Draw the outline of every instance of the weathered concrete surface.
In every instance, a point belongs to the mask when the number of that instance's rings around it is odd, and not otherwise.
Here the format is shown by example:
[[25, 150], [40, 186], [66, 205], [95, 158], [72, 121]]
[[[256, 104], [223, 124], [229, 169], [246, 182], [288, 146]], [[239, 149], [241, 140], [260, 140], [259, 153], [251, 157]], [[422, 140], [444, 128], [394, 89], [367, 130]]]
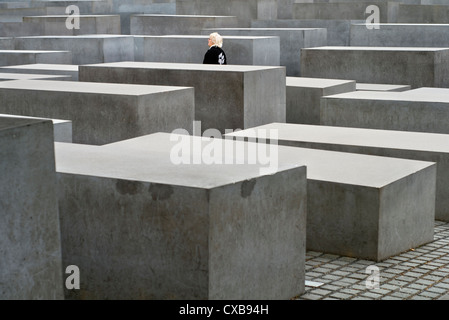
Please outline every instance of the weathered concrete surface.
[[320, 124], [320, 109], [321, 97], [334, 94], [355, 91], [356, 89], [356, 82], [349, 80], [323, 79], [317, 78], [295, 77], [286, 77], [286, 122], [291, 123], [314, 124]]
[[34, 50], [0, 50], [0, 66], [5, 66], [26, 64], [43, 63], [68, 64], [72, 63], [72, 54], [70, 51]]
[[233, 16], [189, 15], [174, 15], [152, 14], [143, 14], [139, 15], [132, 15], [131, 20], [130, 33], [133, 35], [177, 35], [196, 35], [200, 34], [202, 29], [209, 28], [213, 28], [234, 27], [238, 26], [237, 18]]
[[67, 76], [71, 77], [71, 81], [78, 81], [78, 65], [66, 64], [42, 64], [31, 64], [8, 66], [0, 67], [0, 73], [18, 73], [35, 74], [58, 75]]
[[449, 19], [449, 7], [447, 3], [439, 5], [437, 4], [432, 5], [428, 5], [400, 4], [397, 22], [402, 23], [440, 23], [444, 24], [448, 23]]
[[[170, 140], [171, 134], [158, 133], [104, 146], [95, 146], [55, 143], [61, 217], [63, 262], [77, 264], [83, 272], [80, 291], [65, 292], [68, 299], [237, 299], [289, 299], [304, 291], [306, 196], [306, 168], [298, 161], [285, 164], [281, 162], [273, 174], [260, 175], [262, 165], [243, 162], [239, 165], [201, 164], [173, 164], [170, 157], [179, 140]], [[201, 157], [201, 150], [211, 143], [202, 137], [184, 136], [193, 148], [193, 155]], [[195, 149], [195, 145], [200, 147], [199, 154]]]
[[0, 186], [0, 244], [0, 300], [44, 300], [63, 299], [63, 287], [60, 232], [53, 139], [53, 126], [51, 121], [45, 121], [0, 117], [0, 167], [2, 174]]
[[315, 28], [217, 28], [215, 29], [206, 29], [202, 31], [202, 34], [209, 34], [215, 31], [223, 35], [254, 36], [276, 36], [280, 38], [280, 65], [286, 67], [286, 76], [301, 76], [301, 48], [317, 47], [322, 46], [327, 44], [327, 30], [322, 28], [321, 29]]
[[216, 129], [223, 133], [228, 129], [241, 129], [276, 121], [285, 123], [285, 67], [262, 66], [222, 65], [186, 64], [174, 63], [125, 62], [117, 63], [85, 65], [79, 67], [79, 81], [108, 82], [193, 87], [195, 91], [195, 120], [200, 121], [203, 129]]
[[424, 87], [449, 87], [449, 48], [423, 48], [401, 47], [354, 47], [326, 47], [301, 49], [301, 75], [305, 77], [330, 78], [355, 80], [359, 82], [389, 84], [409, 84], [411, 88]]
[[14, 50], [14, 38], [10, 37], [1, 37], [0, 40], [0, 50]]
[[[309, 149], [296, 147], [279, 147], [278, 159], [299, 159], [307, 165], [308, 192], [307, 235], [306, 246], [308, 250], [354, 257], [369, 260], [380, 261], [419, 245], [433, 241], [433, 233], [435, 213], [436, 166], [434, 162], [410, 160], [333, 151]], [[251, 128], [227, 135], [241, 138], [266, 137], [267, 131]]]
[[67, 81], [35, 80], [0, 81], [0, 112], [10, 114], [71, 120], [73, 125], [73, 142], [98, 145], [122, 140], [156, 132], [170, 132], [181, 127], [191, 132], [194, 114], [194, 97], [193, 88], [160, 86], [149, 86], [103, 83], [94, 83]]
[[[66, 64], [72, 64], [76, 65], [94, 63], [103, 63], [121, 61], [134, 61], [134, 42], [132, 36], [112, 35], [108, 35], [89, 35], [67, 36], [48, 36], [26, 37], [17, 37], [15, 40], [15, 48], [18, 50], [66, 50], [72, 52], [72, 59]], [[50, 60], [46, 63], [52, 63]]]
[[[134, 36], [135, 54], [134, 61], [155, 62], [192, 63], [202, 64], [205, 52], [209, 49], [207, 45], [209, 35], [169, 35], [167, 36]], [[240, 36], [223, 36], [223, 50], [225, 50], [227, 57], [227, 64], [250, 65], [261, 65], [280, 66], [280, 41], [278, 37]]]
[[448, 89], [437, 88], [420, 89], [410, 90], [402, 92], [389, 92], [359, 91], [323, 97], [321, 101], [321, 124], [331, 126], [394, 130], [439, 133], [449, 133], [449, 116], [447, 107], [449, 103]]

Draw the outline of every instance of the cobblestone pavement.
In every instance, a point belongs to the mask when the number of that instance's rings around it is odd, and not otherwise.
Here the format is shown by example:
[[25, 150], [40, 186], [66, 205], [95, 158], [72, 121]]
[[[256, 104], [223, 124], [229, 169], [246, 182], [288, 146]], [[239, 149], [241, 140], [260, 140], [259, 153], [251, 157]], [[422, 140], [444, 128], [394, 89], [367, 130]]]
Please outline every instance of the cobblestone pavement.
[[[387, 300], [431, 300], [448, 299], [449, 289], [449, 223], [436, 220], [435, 225], [434, 241], [430, 243], [408, 251], [380, 262], [371, 261], [339, 256], [312, 251], [306, 252], [306, 285], [304, 294], [295, 299], [300, 300]], [[376, 273], [370, 269], [366, 270], [370, 266], [375, 266], [379, 272], [378, 282], [375, 277]]]

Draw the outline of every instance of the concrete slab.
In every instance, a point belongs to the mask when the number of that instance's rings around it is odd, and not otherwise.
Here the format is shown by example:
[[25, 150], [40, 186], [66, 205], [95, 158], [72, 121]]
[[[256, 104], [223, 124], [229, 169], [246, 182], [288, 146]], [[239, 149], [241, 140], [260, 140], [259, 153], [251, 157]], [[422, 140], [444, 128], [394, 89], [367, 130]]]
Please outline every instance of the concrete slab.
[[57, 75], [70, 76], [72, 81], [78, 81], [78, 65], [66, 64], [48, 64], [42, 63], [44, 64], [31, 64], [8, 66], [0, 67], [0, 73], [15, 73], [38, 74]]
[[358, 91], [328, 96], [322, 98], [321, 103], [321, 124], [330, 126], [351, 127], [406, 131], [437, 133], [449, 133], [447, 108], [449, 101], [449, 96], [446, 89], [438, 88], [428, 88], [427, 90], [419, 91], [412, 90], [401, 92], [380, 92]]
[[235, 16], [189, 15], [174, 15], [152, 14], [141, 14], [139, 15], [132, 15], [130, 19], [130, 34], [135, 35], [178, 35], [185, 34], [196, 35], [201, 34], [201, 30], [207, 28], [211, 28], [234, 27], [238, 26], [237, 19]]
[[431, 5], [423, 4], [400, 4], [398, 14], [398, 18], [397, 22], [402, 23], [447, 23], [449, 20], [449, 8], [446, 3], [441, 5], [435, 4]]
[[195, 120], [200, 121], [203, 129], [216, 129], [224, 134], [227, 129], [231, 130], [246, 128], [275, 121], [285, 122], [285, 67], [264, 66], [218, 65], [137, 62], [119, 62], [115, 63], [86, 65], [79, 67], [79, 81], [127, 83], [195, 87]]
[[70, 120], [56, 119], [43, 118], [33, 117], [21, 116], [10, 114], [0, 114], [0, 118], [14, 118], [25, 119], [38, 120], [43, 121], [48, 120], [52, 121], [53, 125], [54, 141], [59, 142], [63, 142], [72, 143], [72, 123]]
[[[166, 36], [134, 36], [135, 52], [135, 57], [134, 61], [157, 62], [192, 63], [202, 64], [204, 55], [208, 48], [207, 43], [208, 35], [170, 35]], [[223, 36], [223, 47], [227, 56], [227, 64], [250, 65], [261, 65], [280, 66], [280, 41], [278, 37], [235, 36]]]
[[41, 63], [69, 64], [72, 62], [72, 54], [70, 51], [32, 50], [0, 50], [0, 66], [5, 66], [26, 64]]
[[364, 83], [397, 84], [409, 84], [411, 88], [424, 87], [449, 87], [449, 48], [424, 48], [402, 47], [330, 47], [306, 48], [301, 49], [301, 64], [302, 76], [307, 77], [349, 79]]
[[[279, 146], [279, 159], [299, 159], [307, 165], [308, 193], [307, 233], [306, 246], [309, 250], [370, 260], [380, 261], [425, 243], [433, 241], [433, 231], [435, 215], [436, 164], [432, 162], [420, 161], [305, 148]], [[253, 136], [256, 129], [251, 128], [226, 135], [242, 138], [249, 138]], [[265, 131], [256, 131], [256, 135], [267, 136]]]
[[89, 35], [67, 36], [47, 36], [25, 37], [17, 37], [15, 40], [15, 48], [19, 50], [66, 50], [72, 52], [72, 59], [65, 64], [72, 64], [76, 65], [94, 63], [103, 63], [121, 61], [134, 61], [134, 44], [132, 36], [112, 35], [104, 35]]
[[278, 134], [277, 144], [283, 145], [326, 150], [399, 158], [433, 162], [437, 163], [436, 194], [436, 203], [435, 220], [449, 221], [449, 165], [449, 134], [441, 134], [392, 130], [383, 130], [342, 127], [273, 123], [253, 128], [255, 133], [259, 130], [276, 130]]
[[72, 80], [70, 76], [60, 75], [55, 75], [35, 74], [31, 74], [19, 73], [21, 74], [13, 73], [2, 73], [0, 67], [0, 81], [17, 80], [31, 80], [35, 79], [42, 80], [58, 80], [62, 81], [66, 80], [68, 81]]
[[[173, 164], [170, 155], [180, 142], [169, 133], [158, 133], [104, 146], [95, 146], [55, 143], [60, 197], [63, 262], [77, 264], [83, 272], [83, 281], [79, 292], [65, 292], [68, 299], [284, 299], [288, 299], [304, 291], [306, 196], [306, 168], [299, 164], [280, 164], [274, 174], [260, 175], [261, 165], [244, 163], [240, 165], [200, 164]], [[211, 144], [208, 139], [183, 135], [185, 139], [201, 148]]]
[[0, 40], [0, 50], [14, 50], [14, 38], [10, 37], [1, 37]]
[[209, 34], [215, 31], [223, 35], [254, 36], [276, 36], [280, 38], [280, 65], [286, 67], [287, 76], [301, 76], [301, 48], [317, 47], [322, 46], [327, 44], [327, 29], [309, 28], [215, 28], [214, 30], [210, 29], [204, 29], [201, 34]]
[[399, 92], [406, 91], [411, 89], [411, 85], [403, 85], [385, 84], [381, 84], [361, 83], [356, 83], [356, 90], [365, 91], [373, 91], [394, 92]]
[[321, 97], [334, 94], [355, 91], [356, 89], [356, 82], [349, 80], [326, 79], [299, 77], [286, 77], [286, 122], [289, 123], [316, 124], [320, 124], [320, 109]]
[[[42, 32], [40, 35], [73, 35], [96, 34], [121, 34], [120, 15], [91, 15], [82, 14], [78, 15], [56, 15], [34, 16], [27, 16], [23, 17], [23, 22], [35, 25], [37, 28], [41, 28]], [[69, 16], [72, 19], [79, 19], [79, 29], [75, 28], [67, 28], [66, 23]], [[69, 21], [73, 23], [70, 19]]]
[[2, 258], [0, 262], [0, 280], [1, 284], [0, 296], [2, 300], [43, 300], [63, 299], [63, 284], [58, 202], [57, 196], [53, 133], [53, 125], [51, 121], [45, 121], [0, 117], [0, 169], [2, 173], [2, 179], [0, 185], [0, 192], [2, 196], [0, 202], [0, 251]]
[[194, 113], [194, 97], [193, 88], [180, 87], [131, 85], [121, 84], [41, 80], [18, 80], [0, 82], [0, 95], [2, 102], [0, 109], [2, 113], [39, 117], [71, 120], [73, 125], [73, 142], [99, 145], [161, 131], [168, 132], [181, 128], [191, 131]]

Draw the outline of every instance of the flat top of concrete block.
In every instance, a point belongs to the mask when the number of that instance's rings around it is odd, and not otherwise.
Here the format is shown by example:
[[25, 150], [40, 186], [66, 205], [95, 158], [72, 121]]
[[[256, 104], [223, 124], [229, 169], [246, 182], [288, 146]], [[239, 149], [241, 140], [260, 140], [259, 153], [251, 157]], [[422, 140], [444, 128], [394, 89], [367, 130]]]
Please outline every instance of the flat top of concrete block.
[[287, 86], [291, 86], [315, 88], [324, 88], [333, 86], [338, 85], [350, 83], [355, 83], [355, 80], [328, 79], [322, 78], [317, 78], [297, 77], [286, 77], [286, 82]]
[[15, 117], [3, 116], [1, 117], [0, 118], [0, 131], [9, 129], [17, 127], [26, 126], [32, 124], [38, 123], [46, 120], [35, 119], [31, 118], [21, 118]]
[[[308, 179], [323, 181], [378, 188], [382, 187], [416, 172], [435, 164], [434, 162], [420, 161], [396, 158], [341, 152], [296, 147], [287, 147], [279, 146], [278, 151], [279, 162], [284, 161], [291, 161], [298, 160], [307, 165], [307, 175]], [[255, 137], [259, 136], [263, 138], [268, 136], [267, 125], [259, 127], [247, 129], [229, 134], [226, 136], [245, 137]], [[273, 130], [280, 130], [274, 127]]]
[[403, 91], [411, 89], [411, 85], [402, 85], [382, 84], [361, 83], [356, 83], [356, 90], [369, 91]]
[[279, 141], [303, 142], [344, 145], [349, 146], [362, 146], [406, 150], [433, 152], [449, 153], [449, 134], [445, 134], [405, 131], [358, 128], [348, 127], [341, 127], [314, 125], [295, 124], [287, 123], [271, 123], [264, 125], [246, 130], [246, 132], [236, 133], [232, 135], [237, 136], [244, 136], [253, 138], [257, 138], [259, 132], [273, 130], [277, 130]]
[[28, 90], [43, 91], [74, 92], [85, 93], [104, 94], [128, 96], [137, 96], [170, 91], [186, 89], [188, 87], [170, 86], [142, 85], [128, 84], [105, 83], [95, 82], [64, 81], [42, 80], [14, 80], [10, 81], [0, 82], [0, 89], [11, 89]]
[[218, 18], [216, 17], [223, 18], [236, 18], [236, 16], [216, 15], [182, 15], [162, 14], [133, 14], [132, 17], [158, 17], [177, 18]]
[[60, 18], [67, 19], [68, 17], [72, 18], [76, 17], [83, 18], [89, 18], [108, 17], [120, 17], [120, 15], [104, 14], [90, 14], [82, 15], [84, 14], [77, 15], [73, 14], [71, 15], [52, 15], [32, 16], [24, 16], [24, 18], [28, 19], [32, 19], [36, 18], [38, 19], [47, 18], [51, 19], [52, 18]]
[[449, 103], [449, 89], [439, 88], [420, 88], [415, 90], [409, 90], [400, 92], [384, 91], [354, 91], [338, 94], [325, 96], [322, 98], [329, 99], [348, 99], [371, 100], [398, 101], [430, 102], [434, 102]]
[[155, 69], [178, 70], [212, 71], [226, 71], [243, 72], [264, 70], [273, 69], [281, 69], [286, 67], [280, 66], [263, 66], [241, 65], [219, 65], [205, 64], [183, 63], [175, 63], [153, 62], [140, 62], [128, 61], [126, 62], [117, 62], [83, 65], [88, 67], [109, 68], [124, 68], [147, 69]]
[[[135, 35], [132, 37], [137, 38], [162, 38], [181, 39], [208, 39], [210, 35]], [[275, 36], [248, 36], [228, 35], [222, 35], [223, 40], [230, 39], [240, 39], [244, 40], [261, 39], [266, 39], [279, 38]]]
[[310, 27], [302, 27], [304, 28], [298, 27], [294, 28], [294, 27], [289, 28], [285, 27], [280, 27], [278, 28], [274, 27], [270, 27], [268, 28], [214, 28], [205, 28], [202, 30], [214, 30], [221, 31], [219, 30], [228, 31], [307, 31], [314, 30], [324, 29], [326, 28]]
[[[256, 178], [261, 176], [260, 169], [264, 166], [257, 164], [238, 164], [234, 163], [228, 164], [175, 164], [171, 159], [171, 153], [174, 147], [180, 144], [179, 140], [170, 141], [171, 133], [158, 133], [103, 146], [96, 146], [66, 143], [55, 143], [56, 172], [129, 180], [148, 182], [208, 189]], [[200, 150], [209, 145], [211, 141], [202, 138], [183, 135], [173, 135], [173, 137], [184, 137], [193, 148], [198, 144]], [[300, 160], [288, 163], [280, 163], [276, 171], [282, 171], [304, 166]]]
[[49, 79], [49, 78], [57, 80], [58, 79], [66, 79], [71, 78], [70, 76], [60, 75], [31, 74], [19, 73], [1, 73], [1, 68], [0, 71], [0, 79], [5, 80], [21, 80], [42, 79]]
[[[420, 27], [449, 27], [449, 24], [441, 24], [423, 23], [376, 23], [376, 25], [383, 26], [401, 26]], [[364, 23], [352, 23], [354, 25], [361, 26], [365, 26], [368, 24]], [[375, 31], [376, 29], [372, 30], [368, 30], [371, 31]]]
[[25, 119], [44, 120], [51, 120], [54, 124], [65, 123], [69, 123], [73, 122], [71, 120], [55, 119], [46, 118], [34, 117], [18, 115], [4, 114], [0, 114], [0, 119], [5, 118], [14, 118]]
[[26, 36], [16, 37], [16, 39], [73, 39], [80, 39], [82, 40], [88, 38], [100, 39], [109, 38], [130, 38], [134, 37], [131, 35], [127, 35], [105, 34], [84, 34], [82, 35], [67, 35], [37, 36]]
[[74, 71], [78, 71], [78, 65], [58, 64], [24, 64], [26, 65], [22, 65], [6, 66], [0, 67], [0, 71], [3, 69], [23, 69], [42, 70], [57, 70]]
[[442, 48], [434, 47], [378, 47], [350, 46], [324, 46], [320, 47], [303, 48], [302, 50], [322, 50], [327, 51], [325, 50], [332, 51], [388, 51], [407, 52], [411, 51], [424, 52], [433, 52], [440, 51], [449, 50], [449, 48], [440, 47]]
[[51, 53], [59, 53], [70, 52], [72, 51], [67, 51], [61, 50], [57, 51], [53, 50], [0, 50], [0, 54], [32, 54]]

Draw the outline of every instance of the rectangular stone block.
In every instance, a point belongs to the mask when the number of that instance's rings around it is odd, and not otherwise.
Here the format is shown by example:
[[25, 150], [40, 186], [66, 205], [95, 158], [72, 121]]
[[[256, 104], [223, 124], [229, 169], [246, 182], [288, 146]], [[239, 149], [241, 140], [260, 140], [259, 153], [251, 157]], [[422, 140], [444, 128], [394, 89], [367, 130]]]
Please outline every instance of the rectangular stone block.
[[1, 285], [0, 300], [44, 300], [63, 299], [62, 263], [56, 174], [55, 167], [53, 132], [53, 126], [51, 121], [0, 117], [0, 168], [2, 175], [0, 186], [0, 255], [0, 281]]
[[21, 21], [0, 21], [0, 37], [7, 37], [30, 36], [37, 36], [41, 34], [42, 30], [34, 25], [29, 24], [25, 24]]
[[63, 142], [72, 143], [72, 122], [68, 120], [58, 119], [41, 118], [35, 117], [20, 116], [9, 114], [0, 114], [0, 118], [10, 118], [27, 119], [44, 121], [48, 120], [52, 121], [53, 125], [54, 141], [59, 142]]
[[[191, 63], [201, 64], [208, 49], [207, 43], [208, 35], [171, 35], [167, 36], [134, 36], [135, 50], [135, 61], [156, 62]], [[227, 58], [227, 64], [248, 65], [259, 65], [280, 66], [280, 42], [278, 37], [235, 36], [223, 36], [223, 49], [225, 50]]]
[[160, 86], [152, 86], [64, 81], [37, 80], [0, 81], [0, 95], [1, 99], [0, 112], [10, 114], [39, 117], [71, 120], [73, 127], [73, 142], [99, 145], [122, 140], [156, 132], [171, 132], [176, 129], [181, 128], [192, 132], [192, 127], [194, 112], [194, 97], [193, 88]]
[[418, 91], [412, 90], [401, 92], [389, 92], [359, 91], [323, 97], [321, 103], [321, 124], [331, 126], [392, 130], [438, 133], [449, 133], [449, 115], [447, 111], [447, 107], [449, 103], [449, 96], [446, 89], [436, 88], [428, 88], [428, 90]]
[[286, 122], [289, 123], [316, 124], [320, 124], [320, 109], [321, 97], [334, 94], [355, 91], [356, 89], [356, 82], [349, 80], [323, 79], [317, 78], [295, 77], [286, 77]]
[[434, 4], [430, 5], [424, 4], [400, 4], [399, 9], [397, 22], [402, 23], [419, 23], [442, 24], [446, 24], [449, 20], [449, 7], [446, 2], [445, 4]]
[[10, 37], [4, 37], [0, 38], [0, 50], [14, 50], [14, 38]]
[[330, 47], [308, 48], [301, 49], [301, 75], [305, 77], [331, 78], [355, 80], [364, 83], [397, 84], [408, 84], [411, 88], [424, 87], [449, 87], [449, 48], [376, 47], [354, 47]]
[[70, 51], [32, 50], [0, 50], [0, 66], [19, 65], [23, 64], [46, 63], [64, 64], [68, 64], [72, 63], [72, 54]]
[[78, 65], [66, 64], [33, 64], [17, 65], [0, 67], [0, 73], [14, 73], [39, 74], [54, 75], [69, 76], [74, 81], [78, 81]]
[[378, 25], [378, 29], [368, 29], [365, 24], [355, 24], [351, 25], [350, 34], [350, 42], [351, 46], [363, 46], [386, 47], [449, 47], [449, 24], [443, 24], [415, 23], [418, 21], [411, 23], [400, 23], [390, 24], [382, 23]]
[[237, 17], [237, 26], [242, 27], [250, 27], [251, 21], [254, 19], [278, 19], [278, 1], [274, 0], [229, 0], [225, 2], [217, 0], [176, 0], [176, 15], [231, 15]]
[[[299, 160], [305, 162], [307, 169], [308, 198], [307, 229], [306, 248], [309, 250], [370, 260], [379, 261], [432, 241], [435, 215], [436, 166], [434, 162], [411, 160], [343, 152], [284, 146], [279, 146], [279, 159]], [[268, 131], [262, 127], [256, 127], [226, 135], [241, 139], [243, 138], [253, 141], [265, 142], [268, 135], [271, 144], [275, 141], [279, 132], [277, 128]]]
[[130, 30], [130, 34], [135, 35], [196, 35], [201, 34], [201, 30], [205, 28], [211, 28], [234, 27], [238, 26], [236, 16], [188, 15], [174, 15], [152, 14], [137, 14], [131, 16], [130, 21], [131, 25]]
[[298, 162], [285, 164], [281, 162], [272, 174], [260, 174], [261, 164], [249, 164], [247, 158], [240, 164], [175, 164], [170, 156], [180, 144], [187, 143], [192, 147], [192, 156], [201, 156], [202, 149], [208, 147], [210, 139], [165, 133], [159, 133], [103, 146], [55, 143], [61, 217], [63, 262], [79, 265], [83, 279], [80, 290], [66, 291], [66, 299], [188, 299], [209, 300], [289, 299], [304, 291], [305, 274], [306, 168]]
[[369, 5], [376, 5], [379, 9], [379, 22], [389, 22], [393, 23], [398, 21], [399, 2], [388, 1], [382, 2], [350, 1], [343, 2], [315, 3], [292, 3], [292, 19], [319, 19], [342, 20], [365, 20], [373, 13], [367, 14], [366, 12]]
[[319, 47], [327, 44], [327, 29], [309, 28], [228, 28], [217, 28], [215, 29], [206, 29], [202, 31], [202, 34], [208, 34], [215, 31], [223, 35], [252, 36], [276, 36], [280, 38], [280, 65], [286, 67], [286, 76], [301, 76], [301, 49], [311, 47]]
[[403, 85], [385, 84], [381, 84], [361, 83], [356, 83], [356, 90], [363, 91], [373, 91], [394, 92], [399, 92], [406, 91], [411, 89], [411, 85]]
[[115, 63], [86, 65], [79, 67], [79, 81], [127, 83], [194, 87], [195, 93], [195, 120], [200, 121], [203, 129], [216, 129], [223, 133], [228, 129], [241, 129], [272, 122], [285, 122], [285, 67], [262, 66], [221, 65], [136, 62], [119, 62]]
[[[77, 36], [47, 36], [25, 37], [17, 37], [15, 40], [15, 48], [18, 50], [66, 50], [72, 52], [72, 59], [66, 64], [72, 64], [76, 65], [94, 63], [103, 63], [121, 61], [134, 61], [134, 44], [132, 36], [112, 35], [79, 35]], [[53, 63], [49, 61], [45, 63]]]
[[[34, 25], [43, 31], [42, 36], [47, 35], [51, 36], [58, 35], [74, 35], [97, 34], [121, 34], [120, 15], [86, 15], [82, 11], [80, 15], [71, 14], [61, 15], [29, 16], [23, 17], [23, 22]], [[74, 19], [77, 19], [79, 24], [79, 29], [76, 25]]]
[[71, 80], [71, 76], [57, 75], [33, 74], [17, 73], [3, 73], [0, 67], [0, 81], [19, 80], [33, 80], [37, 79], [42, 80], [58, 80], [62, 81], [67, 80], [67, 81]]

